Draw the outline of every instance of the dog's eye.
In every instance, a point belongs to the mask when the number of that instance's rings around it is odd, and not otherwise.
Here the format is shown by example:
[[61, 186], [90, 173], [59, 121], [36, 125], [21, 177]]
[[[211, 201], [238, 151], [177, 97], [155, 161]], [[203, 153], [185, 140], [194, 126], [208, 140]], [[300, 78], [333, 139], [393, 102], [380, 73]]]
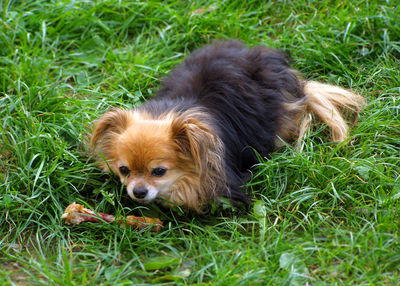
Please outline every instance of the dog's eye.
[[161, 176], [165, 175], [165, 174], [167, 170], [165, 168], [161, 167], [156, 167], [158, 168], [154, 168], [152, 171], [152, 175], [157, 177], [161, 177]]
[[119, 166], [119, 170], [121, 174], [125, 176], [129, 174], [130, 172], [129, 168], [125, 166], [121, 166], [120, 168]]

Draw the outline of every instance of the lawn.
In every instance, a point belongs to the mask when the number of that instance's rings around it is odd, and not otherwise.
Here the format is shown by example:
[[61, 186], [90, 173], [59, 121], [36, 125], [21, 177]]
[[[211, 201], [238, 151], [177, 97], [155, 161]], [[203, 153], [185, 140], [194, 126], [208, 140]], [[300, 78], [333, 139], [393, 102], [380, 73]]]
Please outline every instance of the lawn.
[[[363, 0], [345, 1], [177, 1], [53, 0], [21, 1], [1, 0], [0, 10], [0, 285], [130, 285], [134, 284], [223, 285], [400, 285], [400, 66], [400, 5], [394, 1]], [[94, 119], [113, 106], [133, 107], [151, 97], [169, 71], [192, 51], [215, 39], [237, 38], [251, 46], [262, 44], [281, 49], [292, 55], [293, 65], [308, 78], [351, 88], [367, 98], [368, 102], [347, 142], [336, 144], [328, 142], [327, 130], [323, 125], [311, 129], [299, 153], [288, 145], [267, 158], [261, 158], [246, 188], [254, 203], [248, 210], [234, 209], [228, 204], [214, 207], [211, 213], [202, 216], [161, 209], [157, 205], [141, 206], [130, 200], [117, 178], [102, 173], [88, 156], [87, 140]], [[98, 211], [121, 215], [135, 214], [159, 217], [166, 225], [159, 233], [121, 228], [115, 225], [86, 223], [75, 227], [65, 226], [60, 217], [65, 207], [74, 200]]]

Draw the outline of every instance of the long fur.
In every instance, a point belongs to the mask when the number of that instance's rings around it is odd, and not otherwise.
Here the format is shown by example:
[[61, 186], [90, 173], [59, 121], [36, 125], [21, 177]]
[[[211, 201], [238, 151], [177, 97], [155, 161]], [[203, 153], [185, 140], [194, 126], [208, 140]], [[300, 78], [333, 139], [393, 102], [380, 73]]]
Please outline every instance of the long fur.
[[[309, 114], [315, 114], [318, 119], [330, 127], [333, 141], [345, 141], [348, 131], [348, 126], [340, 111], [343, 108], [358, 114], [364, 103], [364, 98], [340, 87], [304, 80], [297, 71], [290, 68], [288, 56], [279, 51], [260, 46], [252, 49], [237, 41], [229, 41], [216, 43], [194, 52], [181, 65], [177, 66], [163, 82], [161, 89], [153, 99], [131, 111], [116, 109], [110, 111], [101, 117], [96, 124], [92, 137], [92, 143], [96, 152], [102, 152], [107, 161], [111, 162], [119, 155], [111, 152], [123, 133], [131, 126], [139, 128], [142, 121], [134, 120], [135, 114], [145, 114], [148, 122], [154, 122], [154, 133], [159, 125], [169, 130], [168, 135], [162, 135], [172, 142], [176, 164], [180, 164], [179, 176], [162, 199], [199, 211], [208, 203], [220, 196], [225, 196], [235, 201], [248, 202], [248, 196], [241, 190], [249, 175], [249, 169], [258, 162], [254, 151], [264, 157], [281, 146], [282, 140], [289, 142], [303, 138], [310, 123]], [[157, 146], [146, 141], [140, 152]], [[139, 135], [128, 140], [140, 141]], [[158, 121], [166, 123], [160, 125]]]

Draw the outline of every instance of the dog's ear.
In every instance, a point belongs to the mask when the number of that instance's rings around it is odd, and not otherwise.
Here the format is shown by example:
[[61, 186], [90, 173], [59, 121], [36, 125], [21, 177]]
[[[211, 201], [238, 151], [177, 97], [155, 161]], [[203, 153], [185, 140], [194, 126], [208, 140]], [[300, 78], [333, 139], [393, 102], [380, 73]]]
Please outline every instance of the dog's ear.
[[103, 137], [107, 136], [107, 134], [113, 133], [118, 134], [122, 133], [126, 128], [128, 124], [129, 116], [129, 111], [117, 108], [113, 108], [100, 117], [95, 123], [92, 134], [91, 139], [92, 146], [95, 146], [99, 140]]
[[117, 108], [113, 108], [100, 117], [97, 121], [96, 119], [90, 141], [92, 149], [96, 155], [100, 153], [107, 158], [112, 148], [113, 142], [115, 137], [123, 132], [128, 126], [131, 119], [131, 113], [130, 111]]
[[214, 156], [220, 153], [222, 149], [220, 141], [217, 136], [210, 127], [207, 121], [195, 114], [186, 113], [178, 116], [174, 119], [171, 126], [172, 128], [172, 138], [179, 149], [186, 157], [190, 157], [195, 165], [202, 170], [205, 170], [210, 161], [215, 160]]
[[171, 127], [172, 139], [174, 142], [186, 163], [187, 172], [195, 173], [190, 184], [190, 197], [196, 197], [195, 204], [191, 206], [199, 211], [199, 208], [208, 202], [215, 199], [217, 195], [224, 194], [228, 192], [226, 185], [226, 180], [225, 171], [223, 165], [224, 151], [222, 142], [204, 113], [191, 110], [177, 116], [173, 117]]

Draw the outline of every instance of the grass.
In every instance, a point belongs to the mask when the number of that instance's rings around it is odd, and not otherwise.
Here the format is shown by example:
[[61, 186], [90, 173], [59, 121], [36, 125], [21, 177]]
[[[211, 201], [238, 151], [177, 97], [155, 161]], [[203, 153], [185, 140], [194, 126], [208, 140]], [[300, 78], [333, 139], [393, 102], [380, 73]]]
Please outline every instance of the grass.
[[[400, 6], [394, 1], [235, 1], [74, 1], [60, 0], [15, 1], [1, 0], [0, 6], [0, 285], [130, 285], [134, 284], [269, 285], [395, 285], [400, 279], [400, 217], [400, 107]], [[263, 44], [282, 49], [292, 54], [296, 68], [309, 78], [352, 88], [367, 98], [369, 102], [346, 144], [327, 143], [326, 129], [320, 126], [312, 130], [298, 154], [289, 146], [260, 161], [247, 188], [254, 199], [254, 206], [247, 211], [216, 209], [212, 215], [199, 216], [137, 205], [129, 199], [116, 178], [105, 175], [87, 158], [86, 142], [92, 121], [112, 106], [133, 107], [153, 95], [165, 75], [190, 52], [216, 38], [238, 38], [252, 46]], [[76, 227], [65, 226], [59, 216], [71, 201], [82, 202], [99, 211], [120, 214], [145, 214], [160, 217], [167, 225], [160, 233], [139, 232], [105, 224], [83, 224]]]

